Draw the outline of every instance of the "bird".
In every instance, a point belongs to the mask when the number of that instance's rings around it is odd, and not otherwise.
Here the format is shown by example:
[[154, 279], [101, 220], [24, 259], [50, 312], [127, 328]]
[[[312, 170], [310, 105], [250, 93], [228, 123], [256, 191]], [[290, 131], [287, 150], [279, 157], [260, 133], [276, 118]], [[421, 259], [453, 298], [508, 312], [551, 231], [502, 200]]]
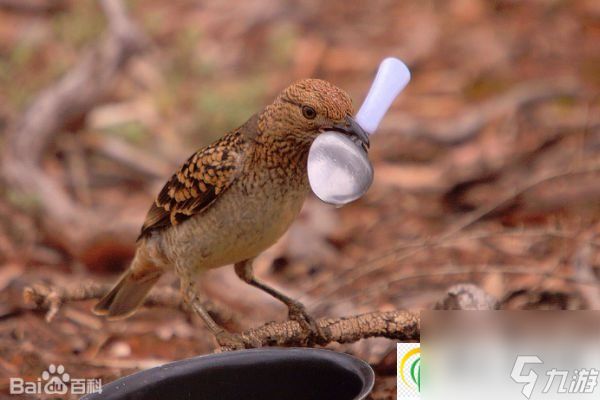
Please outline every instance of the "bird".
[[337, 131], [348, 136], [366, 150], [369, 145], [368, 135], [353, 118], [354, 108], [350, 96], [332, 83], [319, 79], [304, 79], [292, 84], [277, 95], [274, 101], [252, 116], [243, 124], [190, 156], [165, 184], [150, 207], [136, 242], [136, 251], [129, 267], [110, 291], [95, 304], [93, 312], [111, 319], [127, 318], [137, 310], [150, 290], [164, 273], [172, 270], [178, 276], [183, 299], [204, 321], [220, 345], [242, 347], [235, 336], [217, 324], [202, 306], [195, 287], [195, 277], [207, 270], [233, 264], [235, 272], [241, 280], [269, 294], [287, 306], [289, 319], [297, 321], [312, 333], [319, 334], [317, 325], [302, 304], [257, 279], [252, 268], [253, 260], [282, 236], [297, 216], [310, 190], [307, 174], [307, 160], [310, 147], [317, 136], [326, 131]]

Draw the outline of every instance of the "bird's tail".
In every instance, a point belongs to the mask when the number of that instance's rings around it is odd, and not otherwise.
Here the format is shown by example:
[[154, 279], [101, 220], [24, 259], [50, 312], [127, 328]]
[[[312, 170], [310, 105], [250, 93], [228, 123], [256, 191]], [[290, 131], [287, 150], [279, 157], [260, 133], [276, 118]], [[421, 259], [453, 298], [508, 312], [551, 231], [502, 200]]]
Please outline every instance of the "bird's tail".
[[148, 261], [142, 256], [138, 252], [133, 260], [131, 265], [119, 280], [117, 284], [105, 295], [104, 295], [94, 307], [93, 312], [98, 315], [102, 315], [112, 319], [118, 319], [125, 318], [133, 314], [142, 303], [148, 293], [161, 276], [163, 271]]

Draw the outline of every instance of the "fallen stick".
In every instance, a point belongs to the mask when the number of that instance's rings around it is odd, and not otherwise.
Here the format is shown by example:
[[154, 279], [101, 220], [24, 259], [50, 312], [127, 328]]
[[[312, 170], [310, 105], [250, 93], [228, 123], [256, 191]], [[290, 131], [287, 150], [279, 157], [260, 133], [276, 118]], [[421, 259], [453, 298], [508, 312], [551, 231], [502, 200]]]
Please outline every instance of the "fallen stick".
[[[392, 262], [398, 262], [406, 259], [420, 252], [442, 244], [454, 237], [519, 196], [538, 186], [548, 182], [580, 175], [598, 174], [600, 170], [600, 162], [594, 161], [574, 170], [559, 170], [534, 177], [510, 191], [497, 197], [492, 203], [486, 204], [466, 215], [451, 226], [443, 233], [435, 237], [421, 241], [407, 249], [405, 244], [396, 245], [389, 251], [373, 257], [362, 264], [360, 268], [349, 270], [348, 274], [339, 276], [334, 286], [323, 293], [321, 297], [326, 299], [336, 294], [345, 287], [351, 287], [353, 283], [373, 273], [380, 271]], [[389, 285], [389, 280], [368, 289], [370, 291], [382, 290]]]
[[[398, 310], [384, 312], [376, 311], [353, 316], [337, 318], [321, 318], [316, 321], [323, 334], [316, 336], [296, 321], [271, 322], [235, 335], [243, 344], [245, 348], [252, 348], [268, 346], [301, 346], [326, 345], [333, 342], [342, 343], [351, 343], [365, 338], [380, 337], [396, 340], [411, 340], [418, 341], [420, 337], [420, 317], [418, 312]], [[50, 322], [64, 303], [99, 298], [111, 288], [107, 285], [90, 282], [66, 287], [51, 286], [44, 284], [35, 284], [24, 289], [24, 299], [27, 304], [32, 304], [38, 308], [49, 309], [45, 319]], [[451, 287], [444, 298], [437, 305], [436, 309], [494, 309], [496, 301], [475, 285], [464, 284]], [[155, 306], [182, 307], [182, 301], [176, 289], [164, 289], [152, 291], [146, 300], [145, 305]], [[207, 306], [213, 307], [212, 312], [224, 312], [208, 302]], [[218, 351], [229, 351], [234, 349], [223, 345]]]
[[[112, 288], [112, 284], [103, 284], [92, 282], [86, 282], [65, 286], [50, 285], [42, 283], [33, 284], [24, 288], [23, 292], [23, 296], [25, 304], [34, 306], [37, 309], [47, 310], [45, 318], [47, 322], [51, 322], [59, 311], [62, 305], [66, 303], [96, 299], [100, 298]], [[178, 309], [184, 312], [191, 312], [184, 303], [180, 295], [179, 291], [167, 286], [164, 286], [152, 291], [145, 300], [144, 306], [149, 307], [162, 307]], [[231, 321], [233, 317], [230, 311], [211, 302], [205, 299], [201, 299], [203, 305], [213, 317], [220, 321]]]
[[[247, 348], [270, 346], [296, 346], [325, 345], [332, 342], [349, 343], [371, 337], [382, 337], [398, 340], [418, 340], [420, 333], [420, 320], [418, 312], [402, 311], [389, 311], [385, 312], [372, 312], [349, 317], [335, 318], [323, 318], [316, 321], [322, 329], [324, 336], [315, 338], [296, 321], [270, 322], [260, 327], [251, 329], [237, 335]], [[89, 282], [68, 286], [54, 286], [38, 283], [25, 287], [23, 294], [25, 303], [39, 309], [47, 310], [45, 320], [51, 323], [63, 304], [100, 298], [110, 289], [110, 285]], [[167, 287], [152, 291], [146, 299], [144, 306], [174, 308], [188, 311], [178, 291]], [[218, 316], [221, 320], [225, 317], [231, 318], [229, 312], [220, 308], [209, 302], [203, 301], [211, 314]], [[228, 351], [233, 349], [221, 346], [220, 351]]]
[[[323, 318], [316, 321], [323, 332], [323, 336], [315, 338], [296, 321], [270, 322], [260, 327], [248, 330], [236, 336], [242, 340], [246, 348], [252, 348], [268, 346], [297, 346], [326, 345], [333, 342], [342, 343], [351, 343], [363, 339], [373, 337], [382, 337], [397, 340], [413, 340], [418, 341], [420, 336], [420, 318], [418, 312], [402, 311], [388, 311], [386, 312], [372, 312], [348, 317], [336, 318]], [[219, 351], [231, 351], [231, 348], [223, 346]]]

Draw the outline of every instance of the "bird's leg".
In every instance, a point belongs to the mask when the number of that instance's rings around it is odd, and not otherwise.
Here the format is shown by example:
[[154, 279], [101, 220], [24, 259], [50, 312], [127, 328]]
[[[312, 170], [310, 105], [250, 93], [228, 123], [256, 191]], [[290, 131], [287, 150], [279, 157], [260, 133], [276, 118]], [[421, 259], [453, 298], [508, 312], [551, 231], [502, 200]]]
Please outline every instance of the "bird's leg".
[[200, 316], [206, 325], [212, 332], [220, 346], [224, 346], [233, 349], [241, 349], [245, 348], [245, 344], [238, 335], [229, 332], [219, 325], [213, 319], [203, 306], [199, 297], [196, 291], [195, 285], [192, 279], [181, 277], [180, 284], [181, 290], [184, 300], [195, 313]]
[[235, 264], [234, 268], [237, 275], [245, 282], [269, 294], [285, 304], [288, 308], [288, 313], [289, 319], [299, 322], [304, 328], [309, 330], [315, 337], [325, 337], [322, 330], [316, 322], [307, 312], [303, 304], [285, 295], [280, 292], [256, 279], [253, 272], [253, 266], [252, 268], [253, 259], [249, 259]]

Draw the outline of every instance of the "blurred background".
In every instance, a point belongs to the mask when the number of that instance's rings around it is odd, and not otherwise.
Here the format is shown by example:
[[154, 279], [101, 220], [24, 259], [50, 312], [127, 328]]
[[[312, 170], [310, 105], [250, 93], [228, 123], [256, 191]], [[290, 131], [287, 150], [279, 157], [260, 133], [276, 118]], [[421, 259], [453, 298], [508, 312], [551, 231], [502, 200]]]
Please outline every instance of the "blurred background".
[[[110, 323], [90, 314], [91, 301], [67, 304], [47, 323], [45, 312], [23, 303], [23, 289], [39, 281], [54, 286], [113, 281], [127, 266], [146, 211], [165, 180], [195, 150], [243, 123], [291, 82], [308, 76], [325, 79], [348, 91], [359, 107], [382, 58], [396, 55], [408, 64], [414, 78], [385, 118], [369, 152], [375, 168], [375, 182], [364, 198], [339, 210], [309, 197], [299, 219], [282, 239], [256, 262], [257, 275], [304, 302], [316, 317], [349, 315], [376, 310], [431, 308], [453, 284], [470, 281], [497, 298], [502, 309], [600, 309], [600, 2], [592, 0], [273, 1], [146, 1], [0, 0], [0, 378], [0, 393], [7, 393], [7, 376], [35, 380], [50, 363], [61, 363], [80, 377], [101, 377], [104, 382], [161, 363], [213, 351], [215, 344], [201, 323], [182, 312], [163, 309], [142, 310], [126, 321]], [[230, 267], [208, 273], [199, 283], [207, 298], [233, 314], [224, 324], [236, 331], [286, 317], [284, 307], [239, 281]], [[395, 398], [395, 342], [372, 338], [353, 345], [328, 347], [353, 353], [375, 365], [379, 376], [373, 399]], [[171, 276], [162, 283], [177, 286]]]

